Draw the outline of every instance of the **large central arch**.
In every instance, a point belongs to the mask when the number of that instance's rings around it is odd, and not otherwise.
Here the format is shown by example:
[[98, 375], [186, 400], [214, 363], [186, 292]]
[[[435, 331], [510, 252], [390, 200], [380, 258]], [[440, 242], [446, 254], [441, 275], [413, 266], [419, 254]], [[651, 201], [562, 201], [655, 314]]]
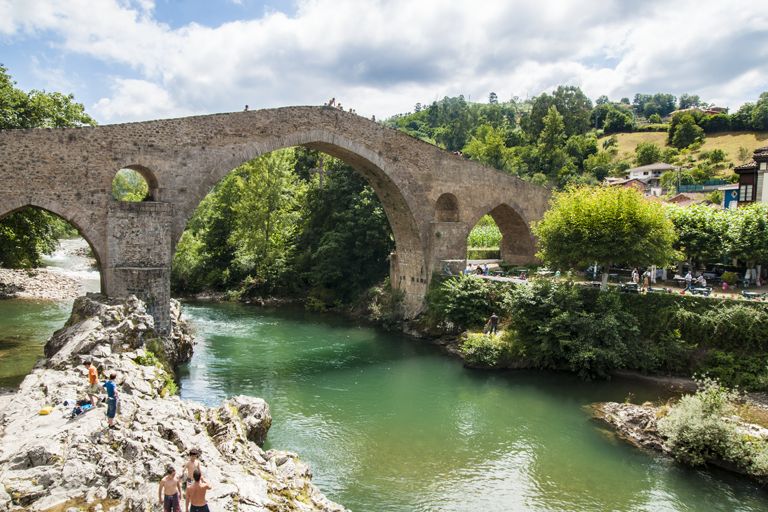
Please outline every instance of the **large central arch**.
[[[528, 250], [515, 249], [522, 258], [532, 258], [533, 239], [523, 226], [542, 217], [550, 191], [453, 154], [362, 117], [330, 107], [287, 107], [273, 109], [84, 128], [0, 131], [0, 210], [10, 210], [31, 204], [46, 208], [75, 224], [89, 241], [102, 266], [102, 289], [111, 296], [139, 295], [147, 301], [161, 331], [169, 325], [170, 267], [175, 246], [195, 208], [216, 183], [237, 166], [260, 155], [285, 147], [304, 146], [327, 153], [352, 165], [369, 183], [382, 203], [394, 235], [397, 250], [391, 260], [391, 282], [404, 292], [408, 316], [418, 314], [433, 271], [441, 269], [444, 261], [465, 259], [467, 233], [478, 217], [502, 204], [508, 209], [498, 215], [515, 220], [510, 226]], [[137, 169], [149, 184], [151, 200], [138, 203], [120, 203], [111, 198], [111, 183], [117, 170], [125, 168]]]

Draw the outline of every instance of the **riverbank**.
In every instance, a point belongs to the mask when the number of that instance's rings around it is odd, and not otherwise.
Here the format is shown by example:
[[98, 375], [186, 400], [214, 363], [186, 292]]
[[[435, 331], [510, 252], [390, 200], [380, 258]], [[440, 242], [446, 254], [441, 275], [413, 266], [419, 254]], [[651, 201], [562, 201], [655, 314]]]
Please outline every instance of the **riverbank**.
[[[236, 396], [215, 407], [207, 407], [172, 396], [175, 384], [163, 360], [172, 365], [190, 359], [192, 339], [180, 317], [179, 308], [173, 308], [173, 336], [164, 344], [154, 335], [152, 320], [139, 300], [113, 301], [93, 296], [76, 299], [70, 320], [46, 344], [47, 359], [41, 360], [0, 412], [0, 510], [91, 510], [99, 505], [106, 511], [144, 511], [156, 506], [157, 483], [170, 463], [179, 471], [190, 447], [201, 448], [205, 477], [215, 485], [208, 498], [213, 510], [264, 511], [340, 511], [344, 508], [329, 501], [311, 484], [311, 470], [294, 453], [260, 448], [272, 423], [268, 405], [262, 399]], [[116, 430], [106, 428], [103, 404], [74, 418], [68, 418], [74, 408], [68, 402], [82, 397], [87, 375], [82, 361], [87, 356], [104, 372], [116, 372], [121, 401]], [[49, 415], [38, 414], [44, 407], [52, 407]]]
[[81, 281], [50, 269], [44, 268], [24, 270], [20, 269], [10, 269], [0, 268], [0, 299], [17, 298], [31, 298], [55, 301], [64, 300], [72, 300], [84, 293], [84, 287]]

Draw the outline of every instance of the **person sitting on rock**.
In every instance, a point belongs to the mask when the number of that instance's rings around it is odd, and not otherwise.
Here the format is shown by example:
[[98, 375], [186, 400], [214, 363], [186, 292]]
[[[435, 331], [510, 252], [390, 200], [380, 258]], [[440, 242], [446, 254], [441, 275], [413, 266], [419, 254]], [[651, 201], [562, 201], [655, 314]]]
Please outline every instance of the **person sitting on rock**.
[[86, 360], [84, 363], [87, 369], [88, 375], [88, 385], [85, 392], [90, 400], [92, 406], [95, 406], [98, 400], [98, 396], [101, 391], [98, 381], [98, 372], [96, 368], [92, 363], [91, 360]]
[[209, 512], [205, 493], [213, 487], [203, 478], [200, 470], [196, 469], [193, 474], [194, 483], [187, 488], [186, 493], [186, 512]]
[[113, 422], [117, 412], [117, 403], [118, 399], [117, 384], [114, 382], [118, 375], [114, 372], [111, 372], [107, 381], [101, 385], [106, 389], [107, 395], [107, 412], [106, 414], [109, 428], [117, 428]]
[[183, 480], [183, 488], [186, 490], [187, 487], [193, 483], [193, 475], [195, 470], [201, 470], [200, 461], [197, 459], [200, 455], [200, 449], [194, 447], [189, 450], [189, 460], [185, 463], [182, 476]]
[[158, 493], [158, 498], [162, 505], [164, 512], [181, 512], [180, 504], [181, 486], [181, 482], [176, 476], [176, 471], [172, 465], [166, 466], [166, 473], [160, 481]]

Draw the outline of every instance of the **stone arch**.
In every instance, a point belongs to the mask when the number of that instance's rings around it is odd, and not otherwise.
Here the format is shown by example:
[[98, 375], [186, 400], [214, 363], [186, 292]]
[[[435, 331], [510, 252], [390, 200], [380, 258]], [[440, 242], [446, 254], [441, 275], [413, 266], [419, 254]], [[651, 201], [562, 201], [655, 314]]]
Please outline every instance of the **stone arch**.
[[[473, 228], [483, 215], [487, 214], [491, 216], [501, 232], [502, 238], [500, 245], [501, 259], [510, 264], [528, 264], [536, 262], [535, 251], [535, 239], [530, 230], [528, 221], [519, 209], [507, 203], [503, 203], [495, 206], [482, 209], [474, 215], [468, 225], [468, 230]], [[469, 231], [465, 234], [469, 236]]]
[[[158, 199], [158, 191], [159, 189], [158, 180], [154, 172], [144, 165], [138, 164], [128, 164], [120, 167], [112, 173], [111, 180], [113, 180], [118, 172], [123, 169], [129, 169], [139, 173], [146, 182], [148, 186], [148, 192], [144, 201], [154, 201]], [[112, 182], [109, 185], [109, 190], [111, 190]]]
[[204, 176], [189, 193], [184, 202], [179, 206], [174, 227], [173, 252], [190, 217], [203, 199], [221, 179], [238, 166], [258, 156], [289, 147], [301, 146], [320, 151], [340, 159], [354, 168], [372, 188], [381, 202], [394, 237], [395, 251], [390, 258], [390, 279], [393, 286], [405, 291], [406, 311], [411, 315], [418, 313], [423, 306], [422, 300], [428, 281], [428, 268], [424, 245], [411, 203], [416, 201], [407, 199], [404, 187], [397, 183], [388, 170], [388, 163], [377, 153], [336, 133], [320, 130], [289, 134], [276, 139], [246, 141], [236, 147], [228, 148], [228, 156], [214, 160], [210, 167], [199, 172]]
[[451, 193], [443, 193], [436, 202], [435, 211], [435, 220], [438, 222], [459, 222], [459, 206], [458, 201], [455, 195]]
[[53, 204], [36, 201], [15, 201], [14, 203], [0, 209], [0, 220], [11, 214], [29, 207], [43, 210], [64, 220], [77, 229], [78, 233], [88, 244], [96, 261], [96, 264], [99, 271], [102, 293], [104, 290], [104, 265], [103, 267], [104, 255], [101, 246], [96, 242], [100, 239], [97, 234], [85, 227], [92, 225], [85, 219], [80, 218], [78, 214]]

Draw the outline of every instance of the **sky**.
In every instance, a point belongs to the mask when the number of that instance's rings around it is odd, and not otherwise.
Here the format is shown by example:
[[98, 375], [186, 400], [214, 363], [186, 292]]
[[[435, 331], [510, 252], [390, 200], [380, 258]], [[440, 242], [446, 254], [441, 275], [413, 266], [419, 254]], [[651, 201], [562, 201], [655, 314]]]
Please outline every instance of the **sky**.
[[246, 103], [253, 109], [295, 105], [321, 105], [331, 97], [362, 115], [380, 118], [413, 110], [414, 105], [461, 94], [473, 101], [486, 101], [493, 90], [501, 100], [529, 98], [563, 84], [579, 86], [592, 99], [604, 94], [614, 100], [652, 92], [699, 94], [703, 100], [734, 110], [768, 90], [768, 0], [469, 0], [0, 0], [0, 59], [21, 88], [73, 93], [99, 123], [103, 124], [242, 110]]

